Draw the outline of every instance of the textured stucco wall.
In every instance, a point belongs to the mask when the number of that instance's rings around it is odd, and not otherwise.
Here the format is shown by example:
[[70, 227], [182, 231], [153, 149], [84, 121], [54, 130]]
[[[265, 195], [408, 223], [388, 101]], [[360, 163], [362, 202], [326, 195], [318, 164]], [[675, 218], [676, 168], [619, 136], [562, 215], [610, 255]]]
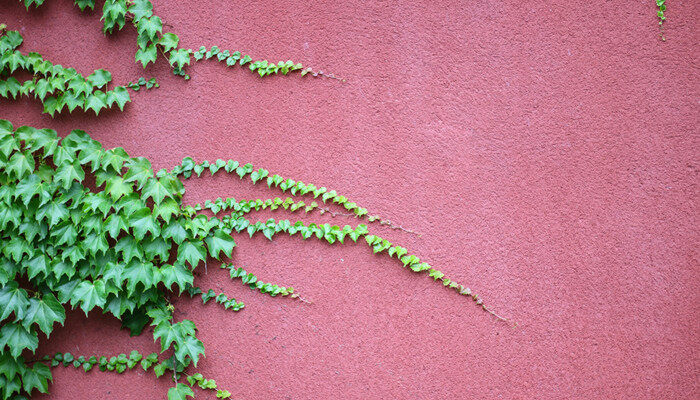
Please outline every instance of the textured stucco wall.
[[[2, 0], [2, 20], [25, 35], [24, 51], [39, 51], [52, 61], [88, 73], [99, 67], [111, 70], [117, 83], [154, 75], [162, 88], [136, 93], [124, 113], [108, 112], [98, 118], [78, 114], [48, 118], [36, 101], [0, 101], [0, 117], [21, 124], [55, 128], [63, 135], [75, 127], [86, 130], [107, 147], [123, 146], [131, 155], [151, 158], [155, 168], [171, 167], [188, 154], [199, 159], [234, 158], [300, 180], [334, 188], [372, 211], [423, 234], [419, 237], [397, 231], [379, 231], [480, 293], [494, 309], [518, 322], [517, 329], [496, 321], [467, 300], [401, 268], [386, 256], [374, 256], [364, 245], [333, 247], [314, 241], [239, 237], [234, 261], [266, 280], [297, 287], [314, 305], [259, 295], [231, 281], [211, 263], [199, 285], [227, 292], [246, 303], [245, 311], [235, 313], [195, 301], [179, 300], [177, 317], [195, 320], [207, 352], [200, 371], [243, 399], [650, 398], [698, 398], [700, 362], [698, 240], [698, 6], [697, 1], [669, 1], [666, 43], [659, 41], [653, 1], [417, 1], [155, 2], [156, 11], [186, 47], [212, 46], [245, 50], [256, 58], [293, 59], [349, 79], [345, 84], [329, 79], [277, 77], [263, 80], [212, 61], [193, 66], [189, 83], [170, 75], [163, 60], [144, 71], [133, 62], [135, 33], [132, 27], [106, 39], [100, 32], [99, 13], [82, 14], [67, 1], [52, 1], [29, 14], [16, 0]], [[157, 351], [150, 333], [131, 339], [113, 318], [73, 312], [39, 352], [62, 350], [80, 354]], [[169, 383], [144, 373], [110, 374], [57, 369], [52, 399], [163, 399]], [[187, 203], [211, 198], [279, 195], [226, 176], [187, 183]]]

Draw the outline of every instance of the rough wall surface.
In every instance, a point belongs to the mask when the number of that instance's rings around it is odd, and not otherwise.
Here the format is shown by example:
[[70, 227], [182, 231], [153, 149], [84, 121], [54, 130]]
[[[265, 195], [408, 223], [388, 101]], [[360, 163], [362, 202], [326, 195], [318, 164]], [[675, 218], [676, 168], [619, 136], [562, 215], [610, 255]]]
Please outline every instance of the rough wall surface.
[[[195, 301], [179, 300], [177, 317], [195, 320], [207, 352], [200, 371], [242, 399], [416, 399], [509, 398], [694, 399], [699, 398], [700, 344], [700, 280], [698, 274], [698, 38], [696, 1], [669, 1], [666, 42], [660, 42], [653, 1], [604, 2], [480, 1], [376, 1], [198, 2], [155, 1], [155, 11], [186, 47], [212, 46], [243, 50], [258, 58], [295, 60], [346, 78], [348, 83], [300, 76], [259, 79], [250, 73], [210, 61], [190, 67], [190, 82], [170, 75], [163, 60], [145, 70], [133, 62], [136, 35], [132, 27], [104, 38], [97, 12], [82, 14], [68, 1], [52, 1], [29, 13], [15, 0], [2, 0], [2, 20], [25, 36], [23, 51], [39, 51], [48, 59], [86, 74], [97, 68], [109, 69], [119, 84], [142, 76], [158, 78], [160, 89], [135, 93], [125, 112], [45, 116], [35, 100], [0, 101], [0, 116], [15, 124], [54, 128], [64, 135], [71, 129], [84, 129], [107, 147], [123, 146], [132, 156], [148, 156], [156, 168], [171, 167], [187, 155], [200, 159], [234, 158], [293, 178], [333, 188], [374, 212], [421, 233], [420, 237], [399, 231], [379, 231], [481, 294], [494, 309], [518, 322], [517, 328], [496, 321], [472, 303], [360, 245], [330, 246], [314, 241], [238, 237], [234, 261], [266, 280], [297, 287], [313, 304], [270, 298], [233, 283], [213, 264], [199, 279], [200, 286], [222, 290], [247, 304], [244, 311], [235, 313]], [[131, 339], [117, 321], [92, 312], [88, 319], [75, 311], [38, 352], [68, 351], [79, 354], [157, 351], [150, 332]], [[117, 375], [57, 368], [51, 399], [162, 399], [170, 384], [138, 371]], [[227, 177], [187, 182], [186, 203], [230, 196], [238, 198], [280, 195]], [[315, 217], [344, 225], [352, 220]]]

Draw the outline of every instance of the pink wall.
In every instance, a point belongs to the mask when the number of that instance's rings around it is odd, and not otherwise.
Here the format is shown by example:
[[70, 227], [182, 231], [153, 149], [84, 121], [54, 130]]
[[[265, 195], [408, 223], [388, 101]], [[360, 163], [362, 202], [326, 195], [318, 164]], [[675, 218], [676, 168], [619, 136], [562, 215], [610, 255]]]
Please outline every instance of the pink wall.
[[[88, 73], [97, 68], [109, 68], [119, 84], [142, 76], [158, 78], [161, 88], [134, 94], [125, 112], [108, 112], [98, 118], [77, 113], [50, 119], [35, 101], [0, 101], [0, 116], [14, 123], [56, 128], [62, 135], [75, 128], [85, 129], [107, 147], [123, 146], [131, 155], [149, 157], [156, 168], [171, 167], [188, 154], [198, 159], [235, 158], [296, 179], [332, 187], [374, 212], [423, 234], [419, 237], [397, 231], [378, 231], [479, 292], [494, 309], [518, 322], [517, 329], [498, 322], [465, 299], [359, 245], [329, 246], [316, 241], [238, 237], [234, 261], [264, 279], [298, 288], [314, 305], [267, 297], [232, 282], [211, 263], [199, 286], [222, 290], [247, 304], [240, 314], [188, 300], [179, 300], [177, 317], [195, 320], [208, 355], [199, 370], [241, 399], [649, 398], [698, 398], [700, 364], [697, 185], [698, 181], [698, 1], [669, 1], [666, 43], [659, 40], [653, 0], [620, 3], [583, 1], [375, 2], [352, 1], [204, 2], [156, 1], [156, 11], [187, 47], [212, 46], [245, 50], [255, 58], [292, 59], [346, 78], [348, 83], [298, 76], [265, 79], [210, 61], [192, 66], [188, 83], [169, 74], [163, 60], [145, 71], [133, 62], [136, 35], [132, 28], [105, 39], [97, 13], [83, 15], [67, 1], [55, 1], [29, 13], [15, 0], [3, 0], [3, 21], [24, 35], [23, 51], [39, 51], [52, 61]], [[133, 339], [113, 320], [92, 312], [88, 320], [75, 311], [39, 352], [67, 351], [84, 354], [158, 350], [149, 332]], [[57, 368], [51, 399], [163, 399], [169, 383], [140, 372], [117, 375]], [[187, 183], [186, 202], [225, 197], [280, 195], [224, 176]], [[319, 217], [303, 219], [352, 223]], [[297, 218], [276, 212], [275, 218]]]

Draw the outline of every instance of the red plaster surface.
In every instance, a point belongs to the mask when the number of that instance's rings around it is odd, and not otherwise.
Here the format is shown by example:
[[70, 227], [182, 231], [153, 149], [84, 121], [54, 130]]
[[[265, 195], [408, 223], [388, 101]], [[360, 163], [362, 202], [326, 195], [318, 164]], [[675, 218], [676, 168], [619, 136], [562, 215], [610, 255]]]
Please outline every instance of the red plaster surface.
[[[53, 1], [28, 14], [16, 0], [2, 0], [2, 20], [25, 35], [24, 51], [39, 51], [51, 60], [86, 74], [99, 67], [111, 70], [117, 83], [156, 76], [162, 87], [136, 93], [124, 113], [108, 112], [98, 118], [78, 114], [48, 118], [36, 101], [0, 101], [0, 116], [14, 123], [55, 128], [63, 135], [75, 128], [84, 129], [107, 147], [123, 146], [131, 155], [148, 157], [156, 168], [171, 167], [188, 154], [198, 159], [235, 158], [292, 178], [334, 188], [374, 212], [423, 234], [419, 237], [397, 231], [379, 231], [480, 293], [494, 309], [518, 322], [517, 329], [498, 322], [468, 301], [360, 245], [331, 246], [315, 241], [239, 237], [234, 262], [273, 282], [294, 286], [314, 304], [270, 298], [233, 283], [211, 262], [198, 284], [231, 294], [247, 304], [240, 314], [185, 299], [177, 302], [178, 317], [195, 320], [207, 352], [199, 370], [241, 399], [438, 399], [495, 398], [698, 399], [699, 390], [698, 163], [698, 1], [670, 1], [665, 43], [660, 41], [653, 1], [603, 2], [482, 1], [478, 2], [417, 1], [155, 2], [156, 11], [187, 47], [212, 46], [244, 50], [255, 58], [292, 59], [348, 79], [348, 83], [297, 76], [266, 79], [210, 61], [192, 66], [188, 83], [169, 74], [163, 60], [145, 71], [133, 62], [136, 35], [132, 27], [106, 39], [100, 32], [99, 13], [82, 14], [67, 1]], [[131, 339], [116, 320], [92, 312], [89, 319], [74, 311], [39, 352], [68, 351], [79, 354], [157, 351], [149, 332]], [[169, 383], [139, 372], [117, 375], [58, 368], [51, 399], [163, 399]], [[279, 196], [226, 176], [188, 183], [187, 203], [217, 197]]]

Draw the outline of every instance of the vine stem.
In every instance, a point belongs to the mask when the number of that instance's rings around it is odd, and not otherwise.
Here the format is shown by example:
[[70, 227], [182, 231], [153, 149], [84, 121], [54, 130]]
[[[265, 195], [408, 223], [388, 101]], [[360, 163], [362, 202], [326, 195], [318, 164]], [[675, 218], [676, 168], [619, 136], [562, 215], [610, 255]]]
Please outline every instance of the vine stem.
[[[487, 312], [495, 317], [499, 320], [504, 322], [508, 322], [511, 321], [507, 318], [503, 317], [491, 310], [484, 304], [482, 304], [482, 308]], [[518, 325], [514, 322], [514, 327]]]
[[313, 304], [313, 301], [307, 300], [299, 295], [295, 293], [290, 296], [290, 298], [295, 299], [297, 299], [305, 303], [309, 304]]
[[[380, 219], [379, 222], [382, 225], [387, 226], [392, 229], [399, 230], [422, 237], [422, 234], [395, 224], [389, 220]], [[330, 213], [332, 217], [342, 216], [349, 217], [362, 218], [354, 214], [348, 213], [344, 213], [336, 212], [324, 207], [319, 206], [318, 209], [321, 214], [326, 213]]]

